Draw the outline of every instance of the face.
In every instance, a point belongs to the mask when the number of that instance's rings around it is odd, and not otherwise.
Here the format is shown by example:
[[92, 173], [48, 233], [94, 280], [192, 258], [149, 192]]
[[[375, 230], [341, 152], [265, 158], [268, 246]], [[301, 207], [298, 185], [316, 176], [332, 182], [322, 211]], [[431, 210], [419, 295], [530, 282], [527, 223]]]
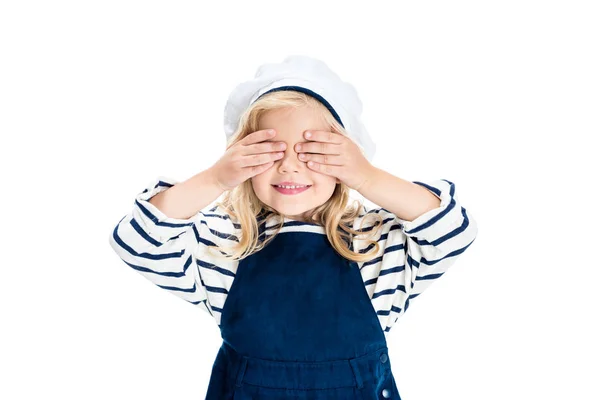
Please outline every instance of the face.
[[[264, 114], [259, 121], [259, 130], [271, 128], [276, 129], [276, 136], [266, 141], [271, 142], [285, 142], [286, 146], [283, 157], [275, 160], [273, 165], [266, 171], [251, 178], [254, 191], [260, 200], [288, 218], [304, 221], [306, 213], [326, 202], [332, 195], [339, 180], [334, 177], [313, 171], [298, 156], [294, 145], [310, 141], [304, 138], [305, 130], [330, 130], [329, 126], [313, 111], [307, 108], [283, 109], [270, 111]], [[307, 189], [294, 194], [281, 193], [273, 186], [286, 181], [290, 181], [302, 185], [311, 185]]]

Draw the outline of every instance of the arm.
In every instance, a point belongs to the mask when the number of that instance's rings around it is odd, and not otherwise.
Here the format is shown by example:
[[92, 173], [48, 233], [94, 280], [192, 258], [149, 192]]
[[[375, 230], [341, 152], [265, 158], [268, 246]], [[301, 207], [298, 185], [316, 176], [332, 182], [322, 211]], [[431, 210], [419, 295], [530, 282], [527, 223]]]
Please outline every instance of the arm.
[[[141, 192], [136, 195], [132, 210], [120, 220], [112, 230], [109, 239], [110, 246], [124, 262], [133, 269], [158, 286], [193, 304], [200, 306], [212, 315], [206, 292], [206, 287], [197, 263], [198, 249], [201, 238], [211, 237], [207, 222], [209, 218], [194, 207], [204, 208], [220, 190], [210, 184], [210, 172], [205, 171], [181, 183], [165, 177], [161, 177], [153, 181]], [[153, 203], [157, 204], [172, 216], [167, 215]], [[195, 214], [187, 218], [178, 218], [189, 214]]]
[[395, 176], [377, 167], [372, 166], [372, 171], [368, 173], [369, 178], [360, 188], [359, 193], [372, 202], [391, 212], [400, 218], [406, 221], [411, 221], [428, 211], [440, 207], [441, 198], [422, 186]]
[[[377, 258], [360, 266], [365, 286], [385, 332], [389, 331], [398, 318], [407, 310], [410, 302], [424, 291], [436, 280], [441, 277], [456, 260], [475, 240], [478, 230], [475, 218], [457, 201], [454, 183], [443, 179], [434, 180], [427, 183], [420, 182], [406, 183], [388, 174], [373, 174], [373, 178], [363, 189], [365, 197], [374, 202], [378, 199], [387, 207], [377, 208], [368, 212], [382, 215], [384, 224], [377, 240], [382, 244]], [[402, 192], [402, 188], [414, 188], [413, 184], [431, 193], [423, 197], [422, 190], [409, 190]], [[356, 240], [356, 249], [361, 250], [367, 245], [361, 240]], [[438, 199], [439, 207], [427, 203], [433, 196]], [[410, 219], [403, 219], [395, 213], [407, 212], [402, 216]], [[423, 201], [427, 204], [419, 209], [419, 201]], [[365, 208], [363, 214], [368, 215]]]
[[220, 196], [224, 191], [218, 184], [211, 168], [197, 174], [185, 181], [176, 184], [164, 191], [157, 194], [148, 201], [165, 215], [175, 219], [188, 219], [195, 215]]

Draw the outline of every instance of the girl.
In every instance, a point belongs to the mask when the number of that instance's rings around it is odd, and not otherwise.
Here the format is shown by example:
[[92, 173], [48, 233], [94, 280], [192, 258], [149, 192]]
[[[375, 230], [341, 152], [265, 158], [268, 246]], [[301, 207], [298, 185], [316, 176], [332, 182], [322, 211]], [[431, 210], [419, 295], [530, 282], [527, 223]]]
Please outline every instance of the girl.
[[[123, 261], [153, 283], [210, 313], [219, 327], [223, 341], [214, 362], [206, 399], [400, 399], [388, 354], [386, 335], [415, 298], [446, 271], [476, 238], [477, 228], [473, 217], [457, 202], [454, 183], [441, 179], [427, 183], [404, 181], [369, 164], [375, 149], [360, 121], [361, 103], [352, 85], [340, 80], [323, 62], [306, 56], [288, 56], [283, 63], [261, 65], [253, 80], [238, 85], [229, 97], [225, 111], [225, 128], [228, 139], [225, 153], [213, 166], [183, 182], [160, 176], [136, 197], [132, 211], [120, 220], [110, 235], [110, 245]], [[349, 205], [350, 188], [382, 207], [368, 210], [356, 200]], [[224, 193], [223, 201], [206, 211], [207, 206]]]

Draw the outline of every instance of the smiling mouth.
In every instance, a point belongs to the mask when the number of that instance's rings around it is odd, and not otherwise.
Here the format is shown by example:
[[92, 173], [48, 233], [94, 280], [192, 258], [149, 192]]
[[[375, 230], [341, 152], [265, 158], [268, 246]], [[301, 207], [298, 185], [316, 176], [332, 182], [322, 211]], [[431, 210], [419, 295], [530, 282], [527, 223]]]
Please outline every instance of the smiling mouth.
[[292, 195], [296, 194], [301, 193], [309, 189], [313, 185], [309, 185], [302, 187], [290, 188], [280, 187], [276, 185], [272, 185], [272, 187], [280, 193], [288, 195]]

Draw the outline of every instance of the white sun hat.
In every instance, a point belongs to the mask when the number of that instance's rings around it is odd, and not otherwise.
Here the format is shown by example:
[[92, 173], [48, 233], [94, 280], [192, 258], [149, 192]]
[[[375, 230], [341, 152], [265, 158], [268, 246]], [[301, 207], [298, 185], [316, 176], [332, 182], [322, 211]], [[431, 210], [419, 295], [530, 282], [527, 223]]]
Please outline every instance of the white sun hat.
[[238, 84], [230, 94], [225, 106], [224, 115], [224, 130], [228, 140], [237, 130], [240, 118], [243, 112], [262, 95], [276, 90], [293, 90], [302, 92], [312, 96], [323, 104], [346, 130], [349, 138], [357, 144], [367, 160], [372, 161], [376, 148], [360, 118], [362, 111], [362, 103], [354, 86], [344, 81], [322, 61], [314, 58], [302, 55], [291, 55], [286, 57], [282, 63], [265, 63], [258, 67], [254, 79]]

